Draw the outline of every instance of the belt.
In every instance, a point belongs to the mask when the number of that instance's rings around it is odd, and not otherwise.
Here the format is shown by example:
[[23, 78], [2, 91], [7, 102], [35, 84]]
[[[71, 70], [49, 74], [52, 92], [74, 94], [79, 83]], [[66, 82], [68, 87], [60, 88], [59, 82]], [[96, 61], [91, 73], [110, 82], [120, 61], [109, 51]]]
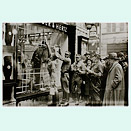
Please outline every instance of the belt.
[[61, 71], [62, 74], [66, 73], [70, 73], [68, 71], [64, 71], [64, 72]]

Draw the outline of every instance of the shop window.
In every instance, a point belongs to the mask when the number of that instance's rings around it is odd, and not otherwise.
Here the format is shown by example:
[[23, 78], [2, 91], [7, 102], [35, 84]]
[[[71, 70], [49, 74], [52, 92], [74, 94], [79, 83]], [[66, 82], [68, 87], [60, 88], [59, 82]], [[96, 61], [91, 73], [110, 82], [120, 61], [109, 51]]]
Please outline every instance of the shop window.
[[[49, 56], [54, 54], [54, 50], [60, 54], [64, 53], [68, 48], [67, 41], [68, 43], [68, 35], [65, 33], [57, 29], [53, 29], [37, 23], [33, 23], [29, 24], [25, 23], [10, 24], [4, 23], [2, 26], [2, 31], [3, 53], [3, 100], [9, 100], [14, 98], [12, 97], [15, 97], [17, 102], [20, 97], [20, 100], [26, 97], [26, 98], [31, 96], [35, 94], [43, 93], [43, 91], [49, 93], [49, 88], [47, 87], [50, 87], [52, 83], [59, 89], [61, 88], [60, 81], [60, 73], [62, 61], [61, 61], [54, 56], [55, 57], [51, 57]], [[55, 73], [51, 76], [51, 72]], [[54, 74], [58, 77], [53, 77]]]
[[[16, 95], [23, 93], [26, 93], [38, 90], [44, 86], [49, 86], [49, 74], [47, 69], [47, 65], [48, 66], [46, 62], [49, 56], [49, 50], [45, 48], [47, 48], [47, 46], [46, 41], [43, 32], [43, 30], [32, 24], [24, 24], [21, 26], [18, 25], [17, 31], [18, 29], [18, 33], [17, 56], [17, 82], [16, 91]], [[42, 42], [43, 40], [43, 44]]]
[[107, 23], [107, 27], [106, 25], [107, 29], [107, 33], [116, 32], [116, 23]]
[[55, 43], [51, 43], [51, 41], [56, 42], [56, 40], [55, 38], [59, 36], [61, 39], [62, 34], [57, 32], [53, 33], [51, 29], [39, 25], [33, 24], [23, 24], [23, 26], [19, 26], [19, 24], [17, 28], [18, 32], [17, 39], [18, 37], [17, 44], [17, 76], [16, 95], [20, 96], [18, 95], [20, 94], [27, 93], [43, 90], [41, 91], [46, 90], [46, 88], [50, 87], [51, 81], [51, 79], [50, 72], [53, 67], [50, 67], [53, 65], [49, 65], [53, 62], [53, 63], [55, 66], [55, 73], [57, 74], [57, 78], [55, 79], [55, 83], [58, 88], [60, 87], [60, 68], [61, 60], [56, 60], [55, 56], [51, 62], [50, 61], [50, 55], [54, 53], [52, 52], [55, 50], [60, 53], [59, 50], [60, 50], [60, 46], [56, 45], [52, 45]]

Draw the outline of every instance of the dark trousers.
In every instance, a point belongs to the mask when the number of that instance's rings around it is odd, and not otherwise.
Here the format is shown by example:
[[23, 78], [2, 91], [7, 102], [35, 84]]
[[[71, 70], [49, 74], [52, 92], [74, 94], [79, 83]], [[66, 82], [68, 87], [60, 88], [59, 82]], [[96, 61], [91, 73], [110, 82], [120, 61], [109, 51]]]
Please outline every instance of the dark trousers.
[[72, 78], [71, 89], [72, 87], [72, 93], [76, 93], [81, 94], [81, 89], [82, 81], [82, 77], [78, 74], [74, 73], [73, 77]]
[[63, 98], [62, 99], [66, 101], [69, 101], [69, 92], [70, 94], [69, 87], [69, 73], [61, 73], [61, 85], [63, 93]]

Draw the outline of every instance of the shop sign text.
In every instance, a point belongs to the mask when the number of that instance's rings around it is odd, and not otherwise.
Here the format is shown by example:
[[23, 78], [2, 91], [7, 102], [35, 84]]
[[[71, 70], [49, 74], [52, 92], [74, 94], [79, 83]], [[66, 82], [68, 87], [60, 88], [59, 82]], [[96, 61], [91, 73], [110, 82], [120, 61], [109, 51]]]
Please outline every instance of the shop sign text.
[[41, 23], [44, 25], [50, 27], [54, 29], [56, 29], [60, 31], [68, 33], [67, 32], [67, 27], [66, 26], [59, 23]]

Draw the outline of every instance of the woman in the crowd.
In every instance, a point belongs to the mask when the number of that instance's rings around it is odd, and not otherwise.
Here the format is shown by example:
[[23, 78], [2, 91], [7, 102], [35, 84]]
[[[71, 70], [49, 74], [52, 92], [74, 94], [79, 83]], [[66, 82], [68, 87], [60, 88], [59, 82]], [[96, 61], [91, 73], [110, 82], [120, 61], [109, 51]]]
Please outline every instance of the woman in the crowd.
[[[90, 85], [91, 80], [90, 77], [90, 73], [87, 71], [85, 74], [85, 88], [84, 92], [85, 96], [85, 106], [90, 105], [90, 89], [91, 83]], [[87, 70], [90, 70], [91, 68], [92, 63], [91, 59], [88, 59], [87, 62]]]
[[[87, 88], [88, 88], [88, 84], [89, 82], [88, 82], [88, 76], [86, 72], [85, 74], [82, 74], [82, 80], [83, 80], [82, 87], [81, 87], [81, 100], [86, 100], [87, 102], [86, 103], [87, 103], [87, 106], [89, 102], [88, 101], [87, 98], [90, 98], [86, 96], [89, 95], [89, 92]], [[90, 61], [91, 59], [90, 59], [90, 52], [86, 51], [86, 53], [82, 57], [83, 62], [85, 65], [86, 68], [89, 68], [87, 66], [90, 66], [90, 63], [91, 61]], [[89, 60], [89, 61], [88, 60]], [[89, 62], [89, 63], [88, 62]], [[89, 65], [88, 64], [89, 64]], [[86, 69], [85, 69], [86, 70]], [[87, 81], [87, 82], [86, 82]]]

